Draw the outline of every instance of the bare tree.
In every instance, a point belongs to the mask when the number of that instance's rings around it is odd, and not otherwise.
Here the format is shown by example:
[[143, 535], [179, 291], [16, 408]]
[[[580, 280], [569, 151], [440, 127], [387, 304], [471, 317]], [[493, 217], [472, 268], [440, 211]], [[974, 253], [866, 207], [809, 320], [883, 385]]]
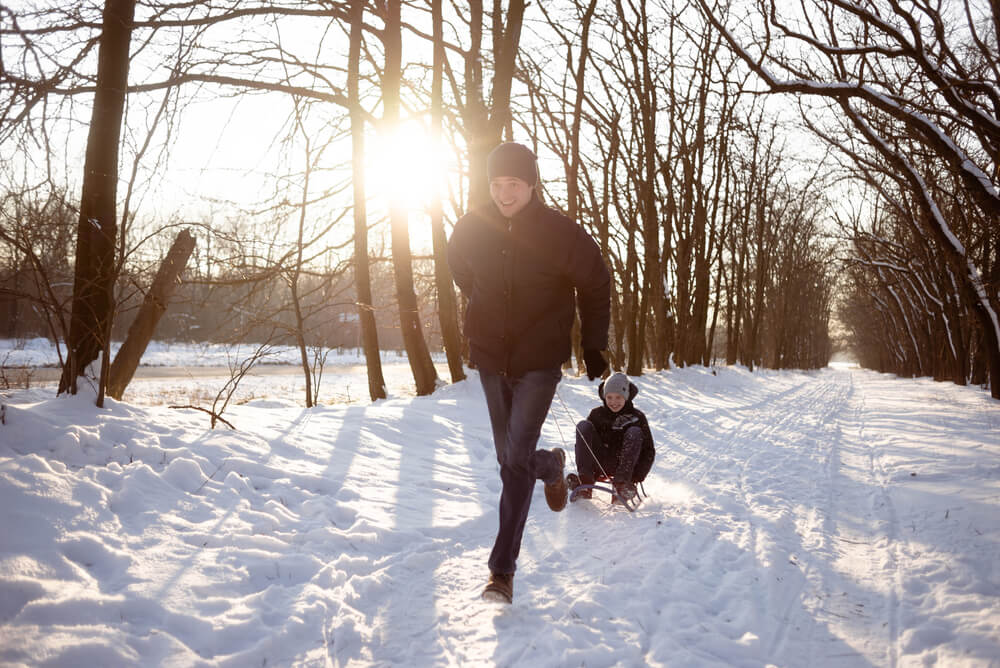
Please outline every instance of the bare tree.
[[[430, 219], [434, 259], [434, 265], [439, 322], [452, 382], [459, 382], [465, 378], [462, 354], [462, 341], [459, 325], [458, 307], [452, 277], [447, 261], [447, 244], [441, 195], [438, 191], [433, 197], [430, 207]], [[443, 32], [442, 0], [432, 0], [432, 36], [433, 52], [431, 98], [431, 124], [434, 149], [440, 152], [443, 148], [442, 129], [444, 120], [443, 80], [446, 55]]]
[[[69, 203], [67, 194], [61, 191], [37, 192], [7, 192], [0, 203], [0, 246], [4, 260], [3, 270], [0, 274], [0, 297], [6, 303], [7, 329], [4, 335], [10, 338], [45, 335], [55, 342], [64, 341], [68, 330], [68, 305], [73, 295], [65, 288], [72, 285], [73, 270], [71, 256], [78, 217], [77, 210]], [[61, 348], [57, 347], [60, 366], [63, 362]]]
[[113, 298], [117, 218], [116, 214], [120, 131], [128, 81], [129, 55], [135, 0], [106, 0], [98, 59], [97, 81], [86, 153], [77, 240], [74, 292], [69, 335], [67, 339], [68, 359], [59, 387], [60, 392], [77, 393], [77, 379], [91, 362], [104, 352], [97, 402], [101, 407], [107, 382], [108, 356], [113, 309]]
[[484, 13], [482, 0], [472, 0], [469, 4], [469, 24], [470, 44], [464, 53], [464, 97], [455, 85], [455, 98], [459, 100], [459, 112], [462, 118], [468, 155], [469, 210], [489, 203], [488, 186], [486, 175], [486, 156], [502, 139], [505, 128], [509, 137], [512, 120], [510, 99], [526, 3], [522, 0], [510, 0], [506, 13], [502, 13], [502, 3], [498, 0], [494, 2], [490, 34], [492, 38], [493, 72], [489, 106], [484, 88], [484, 68], [483, 37]]
[[[1000, 399], [1000, 306], [996, 284], [987, 279], [987, 267], [995, 266], [995, 259], [978, 257], [972, 252], [982, 240], [963, 235], [946, 216], [945, 198], [930, 185], [920, 162], [929, 158], [937, 169], [953, 173], [964, 198], [995, 228], [1000, 215], [1000, 192], [996, 180], [1000, 158], [1000, 95], [994, 82], [1000, 79], [997, 51], [996, 8], [986, 17], [970, 1], [963, 2], [965, 24], [955, 24], [944, 6], [920, 3], [909, 5], [871, 0], [856, 3], [815, 1], [780, 9], [771, 1], [758, 4], [758, 15], [743, 24], [758, 32], [745, 37], [736, 34], [724, 23], [724, 7], [706, 0], [699, 0], [700, 7], [721, 35], [770, 91], [830, 101], [872, 154], [891, 168], [887, 172], [900, 187], [908, 190], [919, 213], [908, 220], [917, 239], [934, 249], [935, 259], [950, 266], [965, 298], [973, 306], [985, 344], [982, 349], [988, 363], [992, 396]], [[848, 141], [832, 136], [835, 143], [849, 151]], [[752, 51], [743, 44], [752, 40], [758, 45]]]
[[247, 356], [229, 353], [228, 366], [230, 376], [216, 394], [213, 400], [211, 408], [194, 405], [170, 405], [170, 409], [187, 409], [200, 411], [206, 413], [210, 416], [210, 428], [214, 429], [219, 421], [235, 431], [236, 427], [222, 416], [235, 395], [242, 381], [254, 367], [275, 352], [269, 342], [255, 346], [254, 352]]
[[179, 234], [160, 267], [139, 311], [130, 327], [128, 336], [123, 343], [110, 366], [107, 387], [107, 393], [114, 398], [120, 400], [135, 371], [160, 319], [165, 311], [195, 244], [195, 240], [188, 230], [184, 228]]
[[354, 271], [359, 320], [368, 373], [369, 394], [372, 401], [386, 397], [385, 383], [382, 372], [369, 269], [368, 244], [368, 232], [364, 175], [364, 151], [365, 121], [360, 99], [359, 86], [359, 71], [363, 32], [364, 0], [351, 0], [350, 47], [348, 65], [348, 104], [351, 122], [354, 235]]
[[[432, 393], [436, 386], [437, 374], [426, 344], [413, 285], [412, 260], [410, 246], [408, 213], [397, 199], [390, 202], [390, 224], [391, 228], [393, 265], [395, 273], [400, 325], [409, 363], [415, 380], [417, 395], [425, 395]], [[401, 37], [401, 5], [399, 0], [388, 0], [386, 12], [386, 26], [383, 36], [385, 48], [385, 66], [382, 85], [383, 101], [383, 128], [388, 132], [395, 132], [399, 119], [402, 50]]]

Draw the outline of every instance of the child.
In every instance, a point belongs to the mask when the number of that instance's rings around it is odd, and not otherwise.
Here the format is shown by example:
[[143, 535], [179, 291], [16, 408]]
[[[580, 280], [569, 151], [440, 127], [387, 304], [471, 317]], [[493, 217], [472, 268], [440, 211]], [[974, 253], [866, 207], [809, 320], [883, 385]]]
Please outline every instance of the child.
[[[645, 415], [631, 403], [639, 389], [622, 373], [615, 373], [597, 388], [604, 405], [592, 409], [587, 419], [578, 423], [575, 449], [578, 474], [570, 474], [566, 479], [571, 490], [582, 484], [593, 484], [598, 476], [612, 477], [617, 499], [631, 500], [636, 494], [635, 483], [642, 482], [651, 468], [655, 455], [654, 443]], [[579, 491], [575, 498], [591, 498], [591, 489]]]

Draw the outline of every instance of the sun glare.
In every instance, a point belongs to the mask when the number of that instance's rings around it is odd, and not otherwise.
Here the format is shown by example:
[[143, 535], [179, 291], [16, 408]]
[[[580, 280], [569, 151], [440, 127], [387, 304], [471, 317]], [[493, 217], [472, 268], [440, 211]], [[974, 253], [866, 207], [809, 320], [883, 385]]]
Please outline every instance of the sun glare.
[[383, 199], [386, 205], [394, 203], [407, 209], [412, 215], [424, 212], [434, 197], [440, 193], [443, 180], [443, 162], [440, 149], [436, 147], [425, 127], [415, 121], [399, 125], [395, 130], [381, 133], [370, 142], [366, 173], [366, 180], [370, 194]]

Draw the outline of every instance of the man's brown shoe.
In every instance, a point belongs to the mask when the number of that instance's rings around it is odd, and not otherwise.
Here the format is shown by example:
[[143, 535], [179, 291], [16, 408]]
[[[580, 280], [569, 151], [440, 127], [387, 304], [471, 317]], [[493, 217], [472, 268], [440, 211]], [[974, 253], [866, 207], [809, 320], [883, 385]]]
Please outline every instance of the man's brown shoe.
[[560, 448], [555, 448], [550, 451], [557, 459], [559, 463], [559, 472], [558, 477], [553, 483], [546, 482], [544, 488], [545, 498], [550, 509], [557, 512], [562, 510], [567, 505], [568, 491], [568, 487], [564, 473], [565, 459], [565, 452]]
[[513, 573], [507, 574], [491, 573], [487, 584], [482, 593], [482, 598], [487, 601], [510, 604], [512, 603], [513, 589]]

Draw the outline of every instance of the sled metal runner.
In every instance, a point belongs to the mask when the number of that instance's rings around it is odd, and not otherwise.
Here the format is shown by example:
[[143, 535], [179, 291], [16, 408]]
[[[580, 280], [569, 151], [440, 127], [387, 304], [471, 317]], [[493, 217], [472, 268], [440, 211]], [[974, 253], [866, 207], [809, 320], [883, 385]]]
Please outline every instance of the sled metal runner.
[[569, 498], [570, 502], [576, 501], [579, 497], [580, 492], [587, 490], [606, 492], [612, 496], [612, 505], [616, 501], [630, 512], [634, 512], [642, 502], [642, 498], [638, 492], [630, 498], [626, 498], [618, 494], [613, 487], [608, 484], [594, 483], [596, 484], [580, 484], [573, 488]]

